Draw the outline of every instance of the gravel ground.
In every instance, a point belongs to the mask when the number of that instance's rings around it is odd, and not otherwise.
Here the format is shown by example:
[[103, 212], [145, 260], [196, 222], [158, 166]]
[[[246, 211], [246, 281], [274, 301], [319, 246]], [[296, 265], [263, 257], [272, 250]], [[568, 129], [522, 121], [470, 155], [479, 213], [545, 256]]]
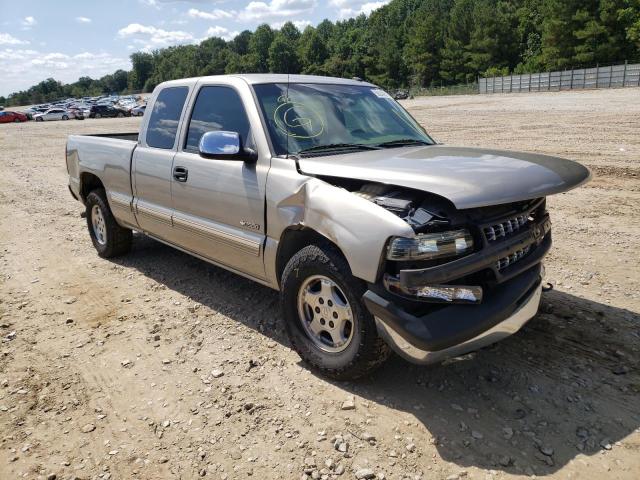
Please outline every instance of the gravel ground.
[[640, 89], [581, 92], [421, 98], [404, 103], [438, 140], [448, 143], [535, 151], [574, 158], [593, 168], [595, 178], [588, 186], [550, 199], [555, 246], [547, 261], [547, 273], [556, 290], [545, 294], [540, 313], [520, 333], [494, 346], [436, 367], [417, 367], [395, 358], [373, 376], [356, 383], [335, 383], [312, 374], [289, 347], [280, 323], [275, 292], [138, 235], [131, 255], [112, 262], [96, 257], [78, 204], [68, 195], [63, 155], [66, 134], [135, 131], [139, 118], [0, 125], [0, 424], [0, 478], [60, 479], [259, 478], [495, 479], [524, 477], [637, 479], [640, 468], [640, 234]]

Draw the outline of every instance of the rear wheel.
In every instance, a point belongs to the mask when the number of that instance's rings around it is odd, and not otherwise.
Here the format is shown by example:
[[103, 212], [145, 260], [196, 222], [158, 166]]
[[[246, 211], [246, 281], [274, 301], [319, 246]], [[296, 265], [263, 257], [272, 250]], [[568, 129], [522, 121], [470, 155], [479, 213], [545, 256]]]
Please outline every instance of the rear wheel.
[[41, 117], [36, 117], [36, 121], [38, 122], [42, 122], [43, 120], [43, 118]]
[[113, 216], [106, 199], [106, 195], [104, 189], [96, 189], [89, 193], [85, 203], [87, 224], [93, 244], [99, 255], [104, 258], [110, 258], [125, 254], [130, 251], [132, 242], [132, 231], [119, 225]]
[[20, 123], [21, 121], [19, 118], [15, 118], [14, 121], [14, 123]]
[[124, 114], [122, 112], [118, 112], [117, 117], [124, 117]]
[[293, 347], [305, 361], [325, 374], [336, 379], [353, 379], [368, 374], [384, 362], [390, 354], [389, 348], [378, 335], [373, 318], [360, 299], [366, 290], [364, 282], [352, 276], [348, 263], [337, 249], [329, 244], [319, 246], [313, 245], [305, 247], [292, 257], [285, 268], [281, 284], [281, 305], [288, 335]]
[[96, 113], [95, 116], [95, 118], [101, 118], [101, 114], [100, 113]]
[[66, 121], [67, 120], [70, 118], [66, 115], [63, 115], [62, 118], [62, 120]]

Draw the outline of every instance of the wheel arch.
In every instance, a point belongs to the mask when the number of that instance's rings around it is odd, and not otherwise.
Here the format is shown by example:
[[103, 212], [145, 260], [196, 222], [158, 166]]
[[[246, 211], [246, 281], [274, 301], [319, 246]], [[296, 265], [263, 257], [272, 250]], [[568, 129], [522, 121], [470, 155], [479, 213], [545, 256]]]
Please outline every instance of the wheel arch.
[[88, 194], [93, 190], [100, 188], [105, 189], [104, 185], [101, 179], [96, 175], [92, 173], [88, 172], [82, 172], [80, 175], [80, 195], [84, 203], [85, 202]]
[[336, 243], [331, 240], [314, 229], [300, 225], [295, 225], [284, 230], [279, 241], [276, 256], [276, 274], [279, 288], [281, 285], [282, 275], [287, 264], [292, 257], [300, 250], [309, 245], [316, 245], [320, 247], [328, 245], [335, 249], [345, 260], [349, 264], [348, 258]]

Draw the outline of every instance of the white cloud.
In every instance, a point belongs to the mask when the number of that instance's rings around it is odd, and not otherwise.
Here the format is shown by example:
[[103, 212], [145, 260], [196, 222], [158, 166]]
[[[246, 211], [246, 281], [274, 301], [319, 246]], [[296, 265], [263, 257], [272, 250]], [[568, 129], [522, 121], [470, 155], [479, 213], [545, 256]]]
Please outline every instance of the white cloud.
[[147, 26], [136, 23], [132, 23], [123, 28], [118, 31], [118, 37], [125, 38], [134, 37], [133, 42], [144, 46], [142, 50], [147, 51], [154, 49], [179, 44], [192, 43], [198, 40], [192, 34], [184, 31], [169, 31], [151, 26]]
[[32, 16], [26, 16], [21, 22], [23, 29], [29, 29], [35, 25], [37, 24], [37, 23], [36, 19]]
[[[312, 25], [312, 22], [308, 20], [293, 20], [295, 21], [291, 21], [298, 29], [298, 30], [302, 31], [308, 26]], [[270, 24], [271, 27], [275, 29], [280, 29], [288, 21], [281, 21], [279, 22], [274, 22]]]
[[387, 4], [390, 0], [373, 1], [365, 0], [330, 0], [330, 5], [339, 8], [339, 17], [343, 19], [357, 16], [363, 14], [368, 15], [375, 10]]
[[30, 42], [21, 40], [7, 33], [0, 33], [0, 45], [23, 45], [30, 44], [28, 43]]
[[272, 0], [267, 3], [262, 1], [251, 1], [240, 14], [239, 19], [247, 21], [258, 21], [262, 22], [296, 16], [309, 13], [316, 7], [316, 0]]
[[211, 37], [218, 37], [223, 39], [229, 41], [236, 37], [240, 32], [236, 31], [229, 31], [227, 28], [219, 26], [215, 26], [213, 27], [209, 27], [205, 33], [205, 38], [201, 40]]
[[138, 0], [141, 4], [153, 7], [157, 9], [162, 9], [161, 4], [178, 3], [221, 3], [225, 0]]
[[220, 9], [216, 9], [211, 12], [207, 12], [203, 11], [193, 8], [188, 10], [188, 15], [193, 18], [200, 18], [208, 20], [216, 20], [233, 18], [238, 13], [232, 10], [228, 11]]
[[92, 19], [87, 17], [81, 16], [79, 16], [75, 18], [76, 22], [80, 23], [87, 24], [92, 22]]
[[65, 83], [74, 82], [81, 76], [89, 76], [96, 78], [112, 73], [118, 69], [130, 70], [131, 66], [128, 58], [119, 57], [103, 52], [81, 52], [74, 54], [68, 54], [57, 52], [46, 52], [29, 49], [19, 49], [5, 48], [0, 50], [0, 69], [3, 73], [3, 78], [0, 90], [0, 95], [7, 95], [20, 90], [24, 90], [48, 77], [52, 77]]

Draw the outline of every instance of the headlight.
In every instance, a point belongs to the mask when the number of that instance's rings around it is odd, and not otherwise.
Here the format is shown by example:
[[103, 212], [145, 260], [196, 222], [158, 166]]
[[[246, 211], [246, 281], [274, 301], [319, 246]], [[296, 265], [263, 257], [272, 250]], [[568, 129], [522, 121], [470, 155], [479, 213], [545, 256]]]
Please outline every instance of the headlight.
[[428, 260], [446, 257], [450, 257], [462, 255], [472, 251], [473, 247], [473, 238], [467, 229], [461, 230], [427, 234], [421, 234], [413, 238], [397, 237], [392, 238], [387, 253], [387, 259], [392, 260]]
[[439, 303], [481, 303], [483, 296], [483, 290], [481, 286], [443, 285], [429, 285], [414, 287], [406, 287], [401, 285], [397, 277], [385, 273], [384, 280], [384, 284], [387, 290], [393, 293], [415, 298], [417, 300]]

